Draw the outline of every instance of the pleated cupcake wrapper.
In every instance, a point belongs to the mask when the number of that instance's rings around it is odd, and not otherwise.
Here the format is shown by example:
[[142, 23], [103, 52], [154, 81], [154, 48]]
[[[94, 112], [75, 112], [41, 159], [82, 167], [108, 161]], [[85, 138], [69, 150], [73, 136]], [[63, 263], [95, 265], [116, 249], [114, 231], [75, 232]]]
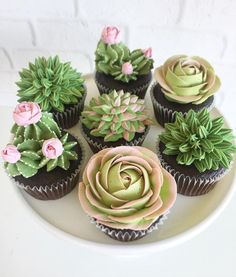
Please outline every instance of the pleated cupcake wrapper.
[[[132, 92], [130, 93], [134, 94], [143, 99], [145, 96], [147, 90], [151, 81], [149, 81], [143, 85], [136, 88], [134, 88], [127, 90], [123, 90], [126, 92]], [[103, 84], [100, 83], [94, 75], [95, 82], [97, 86], [100, 93], [100, 94], [107, 93], [108, 93], [116, 89], [117, 88], [111, 88], [107, 87]]]
[[74, 126], [78, 122], [82, 111], [83, 111], [85, 99], [87, 94], [86, 89], [82, 97], [77, 104], [76, 104], [65, 111], [63, 112], [59, 112], [53, 113], [54, 118], [55, 120], [62, 129], [68, 129]]
[[[111, 147], [106, 145], [106, 142], [104, 142], [104, 145], [101, 144], [93, 140], [84, 132], [82, 127], [82, 123], [80, 121], [79, 126], [80, 130], [84, 137], [88, 143], [90, 147], [94, 148], [94, 149], [90, 149], [95, 153], [95, 149], [98, 149], [97, 150], [97, 152], [104, 149]], [[138, 139], [133, 140], [124, 144], [118, 145], [121, 146], [136, 146], [141, 145], [149, 131], [150, 127], [148, 125], [145, 131], [142, 136]]]
[[[160, 125], [164, 127], [164, 124], [167, 123], [172, 123], [174, 122], [176, 117], [175, 115], [177, 111], [173, 111], [173, 110], [162, 105], [155, 99], [154, 94], [154, 87], [156, 86], [157, 82], [156, 82], [151, 86], [150, 93], [150, 94], [152, 102], [155, 115], [156, 119]], [[214, 101], [208, 108], [207, 106], [208, 111], [212, 111], [211, 110], [214, 106]], [[185, 115], [188, 113], [186, 112], [178, 112], [184, 115]]]
[[224, 172], [220, 172], [213, 177], [209, 178], [192, 177], [185, 174], [176, 170], [164, 160], [160, 152], [159, 147], [159, 140], [158, 138], [157, 145], [157, 154], [161, 164], [164, 169], [166, 170], [174, 177], [177, 184], [177, 192], [184, 195], [189, 196], [197, 196], [201, 195], [206, 194], [212, 190], [215, 186], [217, 182], [227, 174], [230, 169], [230, 168], [225, 170]]
[[15, 185], [24, 190], [33, 197], [40, 200], [55, 200], [60, 198], [64, 196], [73, 190], [77, 183], [78, 183], [80, 174], [81, 166], [83, 164], [83, 160], [85, 160], [85, 150], [79, 138], [73, 134], [80, 146], [82, 154], [82, 157], [77, 169], [69, 176], [65, 177], [64, 179], [53, 184], [44, 186], [42, 185], [39, 187], [36, 186], [32, 187], [28, 185], [25, 185], [15, 180], [13, 177], [9, 176], [12, 180]]
[[168, 216], [169, 212], [168, 210], [165, 214], [160, 216], [150, 227], [145, 230], [130, 230], [114, 229], [99, 223], [98, 223], [96, 219], [90, 217], [91, 223], [94, 223], [97, 228], [110, 237], [114, 239], [119, 241], [126, 242], [133, 241], [141, 238], [148, 234], [149, 234], [155, 230], [158, 230], [161, 225], [163, 225], [164, 222], [167, 218], [167, 214]]

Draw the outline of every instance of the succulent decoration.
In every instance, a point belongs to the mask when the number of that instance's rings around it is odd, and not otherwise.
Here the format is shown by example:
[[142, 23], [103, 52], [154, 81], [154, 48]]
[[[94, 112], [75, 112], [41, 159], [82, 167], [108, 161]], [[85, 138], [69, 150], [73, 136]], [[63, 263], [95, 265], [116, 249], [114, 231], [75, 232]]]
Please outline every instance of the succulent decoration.
[[203, 109], [200, 113], [196, 113], [191, 109], [184, 117], [181, 113], [176, 113], [176, 119], [174, 123], [165, 124], [165, 131], [160, 136], [160, 141], [165, 144], [165, 150], [162, 152], [167, 155], [176, 155], [177, 164], [188, 165], [186, 166], [193, 165], [197, 168], [199, 172], [203, 172], [207, 170], [216, 170], [222, 167], [229, 168], [230, 164], [233, 159], [233, 154], [236, 150], [236, 148], [233, 142], [233, 137], [232, 130], [223, 127], [224, 122], [223, 117], [219, 117], [212, 120], [207, 109]]
[[12, 128], [12, 133], [14, 134], [13, 143], [6, 146], [4, 150], [1, 151], [1, 155], [5, 163], [5, 167], [9, 175], [13, 177], [20, 175], [26, 178], [34, 176], [39, 170], [45, 166], [47, 166], [47, 171], [51, 171], [56, 167], [60, 167], [66, 171], [70, 165], [70, 160], [77, 160], [77, 154], [73, 149], [77, 142], [68, 139], [68, 132], [62, 136], [62, 132], [52, 117], [51, 113], [43, 113], [37, 103], [27, 102], [22, 102], [16, 106], [13, 115], [15, 122], [14, 126]]
[[100, 96], [96, 99], [92, 98], [88, 106], [87, 105], [82, 113], [82, 122], [87, 128], [91, 130], [90, 133], [91, 135], [100, 137], [104, 137], [104, 141], [116, 141], [122, 138], [127, 141], [131, 141], [134, 137], [136, 132], [139, 133], [144, 133], [146, 126], [152, 123], [145, 110], [144, 99], [138, 99], [138, 97], [129, 93], [125, 93], [122, 91], [116, 92], [115, 90], [108, 94], [104, 94]]
[[79, 97], [80, 99], [85, 91], [84, 85], [84, 81], [81, 76], [81, 74], [71, 67], [71, 65], [69, 62], [65, 63], [60, 62], [59, 57], [55, 56], [47, 59], [43, 57], [36, 58], [34, 64], [29, 62], [29, 68], [22, 70], [19, 74], [21, 78], [19, 82], [16, 83], [19, 88], [18, 93], [19, 98], [19, 102], [30, 101], [38, 103], [43, 111], [48, 111], [55, 110], [60, 112], [64, 112], [65, 105], [70, 104], [77, 104]]
[[143, 75], [148, 74], [153, 67], [152, 51], [151, 48], [145, 49], [146, 50], [137, 49], [131, 52], [127, 46], [120, 41], [120, 30], [115, 27], [106, 27], [103, 31], [95, 53], [96, 70], [107, 75], [111, 75], [117, 80], [124, 82], [128, 82], [131, 80], [136, 80], [139, 75]]

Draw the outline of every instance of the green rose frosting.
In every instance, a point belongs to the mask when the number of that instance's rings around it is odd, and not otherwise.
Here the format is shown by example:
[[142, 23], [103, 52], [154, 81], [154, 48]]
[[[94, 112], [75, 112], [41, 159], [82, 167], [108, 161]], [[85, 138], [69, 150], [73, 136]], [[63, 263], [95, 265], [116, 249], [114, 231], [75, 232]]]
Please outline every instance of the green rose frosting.
[[59, 57], [55, 56], [48, 59], [41, 57], [35, 59], [35, 63], [29, 63], [29, 69], [24, 69], [19, 73], [21, 80], [17, 84], [19, 88], [18, 93], [19, 98], [20, 96], [19, 102], [25, 101], [29, 101], [38, 103], [43, 111], [50, 111], [54, 109], [60, 112], [64, 111], [64, 105], [69, 104], [74, 104], [78, 103], [79, 98], [81, 98], [85, 90], [84, 85], [84, 81], [81, 77], [81, 73], [72, 68], [69, 62], [65, 63], [60, 62]]
[[134, 137], [136, 132], [139, 133], [144, 133], [146, 126], [152, 123], [145, 110], [144, 99], [138, 99], [138, 97], [129, 93], [125, 93], [122, 91], [118, 92], [114, 91], [108, 94], [104, 94], [100, 96], [96, 99], [92, 98], [88, 106], [87, 105], [82, 113], [82, 122], [90, 131], [91, 135], [100, 137], [104, 137], [104, 141], [116, 141], [123, 138], [127, 141], [131, 141]]
[[196, 56], [190, 57], [183, 55], [178, 55], [170, 58], [161, 66], [156, 69], [154, 75], [157, 81], [162, 88], [162, 90], [168, 100], [184, 104], [188, 103], [199, 104], [205, 101], [209, 97], [213, 95], [219, 88], [221, 84], [219, 77], [215, 73], [213, 67], [204, 59]]
[[85, 212], [99, 223], [112, 228], [121, 229], [145, 230], [155, 222], [160, 216], [164, 214], [171, 208], [175, 201], [177, 193], [175, 180], [166, 170], [162, 168], [156, 154], [144, 147], [136, 147], [122, 146], [120, 147], [104, 149], [91, 157], [83, 173], [83, 180], [79, 185], [79, 199], [82, 207]]
[[[131, 52], [126, 45], [122, 43], [112, 44], [107, 44], [100, 40], [98, 44], [96, 49], [95, 56], [96, 69], [97, 71], [114, 77], [114, 79], [119, 80], [123, 82], [128, 82], [132, 80], [136, 80], [138, 75], [147, 75], [153, 67], [154, 60], [149, 57], [146, 57], [144, 52], [140, 49], [135, 50]], [[128, 61], [132, 66], [132, 73], [125, 74], [122, 69], [123, 64], [127, 63]]]
[[25, 127], [23, 126], [19, 126], [15, 123], [12, 128], [11, 131], [15, 136], [15, 137], [19, 137], [20, 136], [25, 138], [26, 139], [36, 139], [34, 140], [48, 139], [54, 137], [60, 137], [61, 135], [61, 131], [56, 122], [55, 122], [51, 113], [43, 112], [40, 121], [34, 124], [31, 124]]
[[181, 113], [176, 113], [176, 119], [174, 123], [169, 123], [165, 124], [165, 131], [160, 136], [160, 141], [165, 144], [165, 149], [163, 153], [167, 155], [175, 155], [177, 163], [188, 166], [193, 164], [197, 168], [199, 172], [203, 172], [207, 170], [216, 170], [220, 167], [229, 168], [230, 164], [233, 159], [233, 154], [236, 150], [236, 148], [232, 141], [233, 137], [232, 130], [223, 127], [224, 121], [222, 116], [212, 120], [211, 121], [209, 112], [204, 108], [200, 113], [196, 113], [192, 110], [190, 110], [185, 117]]

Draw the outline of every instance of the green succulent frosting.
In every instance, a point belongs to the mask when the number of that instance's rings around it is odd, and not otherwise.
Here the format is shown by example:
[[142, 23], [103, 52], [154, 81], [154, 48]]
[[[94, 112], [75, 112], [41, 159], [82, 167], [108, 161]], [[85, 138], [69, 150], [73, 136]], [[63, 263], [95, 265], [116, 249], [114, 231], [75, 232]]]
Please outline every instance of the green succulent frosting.
[[23, 140], [22, 136], [17, 138], [13, 140], [13, 144], [18, 147], [17, 148], [21, 155], [20, 160], [19, 160], [15, 163], [11, 163], [5, 162], [4, 165], [9, 175], [13, 177], [20, 175], [21, 175], [26, 178], [27, 178], [31, 177], [37, 173], [40, 167], [39, 165], [42, 157], [37, 153], [40, 151], [41, 147], [41, 143], [38, 141], [31, 139]]
[[56, 122], [55, 122], [51, 113], [43, 112], [40, 121], [34, 124], [31, 124], [25, 127], [23, 126], [19, 126], [15, 123], [12, 128], [11, 131], [16, 137], [23, 137], [26, 139], [36, 139], [34, 140], [48, 139], [54, 137], [60, 137], [61, 135], [61, 131]]
[[78, 143], [75, 141], [68, 141], [68, 133], [66, 133], [60, 140], [63, 146], [63, 152], [59, 157], [54, 159], [50, 159], [46, 157], [44, 157], [41, 150], [39, 152], [40, 155], [43, 156], [39, 165], [41, 169], [41, 167], [47, 166], [47, 171], [51, 171], [52, 170], [56, 167], [59, 167], [65, 170], [66, 170], [69, 168], [70, 164], [70, 160], [76, 160], [78, 157], [77, 153], [73, 150], [72, 151], [73, 147]]
[[116, 141], [123, 138], [127, 141], [131, 141], [134, 137], [136, 132], [141, 133], [145, 132], [145, 127], [153, 122], [149, 118], [145, 110], [144, 99], [138, 99], [138, 97], [129, 93], [125, 93], [122, 91], [116, 92], [115, 90], [109, 94], [104, 94], [100, 96], [96, 99], [92, 98], [88, 106], [87, 105], [82, 113], [82, 122], [87, 128], [91, 130], [90, 133], [91, 135], [99, 137], [104, 137], [104, 141]]
[[[98, 44], [96, 49], [95, 56], [96, 70], [107, 75], [110, 75], [114, 77], [114, 79], [119, 80], [123, 82], [128, 82], [132, 80], [136, 80], [138, 75], [143, 75], [148, 74], [153, 67], [153, 59], [146, 57], [143, 51], [140, 49], [135, 50], [131, 52], [126, 45], [122, 43], [114, 44], [107, 44], [100, 40]], [[128, 62], [132, 65], [133, 69], [132, 73], [127, 75], [122, 72], [122, 65], [127, 62]]]
[[38, 103], [43, 111], [50, 111], [54, 109], [60, 112], [64, 112], [64, 105], [69, 104], [74, 104], [78, 103], [78, 99], [81, 98], [85, 90], [84, 85], [84, 81], [81, 76], [81, 74], [71, 67], [71, 65], [69, 62], [65, 63], [60, 62], [59, 57], [55, 56], [47, 59], [43, 57], [36, 58], [34, 64], [29, 62], [29, 68], [25, 68], [19, 73], [21, 80], [15, 84], [19, 86], [18, 95], [20, 97], [19, 102], [25, 101], [29, 101]]
[[201, 111], [202, 112], [196, 113], [192, 110], [190, 110], [185, 117], [181, 113], [176, 113], [176, 121], [173, 123], [169, 123], [165, 124], [165, 131], [160, 136], [160, 141], [165, 144], [165, 150], [162, 152], [167, 155], [176, 155], [176, 160], [178, 164], [189, 166], [193, 164], [198, 170], [199, 172], [203, 172], [207, 170], [216, 170], [222, 167], [229, 168], [230, 164], [233, 159], [233, 154], [236, 150], [236, 148], [233, 142], [233, 137], [232, 130], [223, 127], [224, 121], [223, 117], [219, 117], [215, 119], [211, 120], [210, 115], [206, 108]]

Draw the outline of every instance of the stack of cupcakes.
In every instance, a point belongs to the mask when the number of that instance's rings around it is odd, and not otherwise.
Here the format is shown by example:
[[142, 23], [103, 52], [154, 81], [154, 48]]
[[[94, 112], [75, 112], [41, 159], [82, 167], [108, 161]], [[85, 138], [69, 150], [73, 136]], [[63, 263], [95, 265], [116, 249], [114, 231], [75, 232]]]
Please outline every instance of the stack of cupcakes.
[[[151, 48], [131, 50], [121, 41], [120, 30], [116, 27], [105, 27], [102, 32], [95, 54], [95, 81], [101, 96], [92, 98], [84, 108], [86, 89], [82, 75], [71, 67], [70, 63], [61, 63], [58, 57], [38, 58], [25, 69], [20, 72], [20, 80], [17, 84], [19, 88], [18, 94], [20, 103], [15, 109], [13, 115], [15, 123], [12, 128], [13, 139], [2, 152], [6, 170], [8, 174], [18, 186], [34, 197], [42, 200], [57, 199], [67, 194], [79, 183], [78, 193], [80, 203], [82, 208], [99, 229], [110, 237], [120, 241], [131, 241], [141, 238], [159, 228], [174, 204], [178, 193], [189, 196], [196, 196], [209, 193], [227, 172], [231, 166], [236, 148], [234, 144], [232, 130], [224, 127], [224, 118], [220, 117], [212, 119], [209, 112], [213, 106], [214, 94], [220, 87], [220, 81], [212, 66], [204, 58], [181, 55], [171, 57], [161, 66], [156, 69], [154, 76], [155, 81], [151, 88], [150, 93], [157, 122], [165, 129], [157, 139], [158, 143], [156, 153], [142, 146], [150, 128], [154, 123], [148, 114], [144, 99], [152, 78], [153, 61]], [[74, 127], [81, 115], [79, 129], [94, 154], [90, 158], [83, 172], [82, 180], [79, 182], [79, 172], [83, 157], [82, 146], [75, 137], [62, 129]]]

